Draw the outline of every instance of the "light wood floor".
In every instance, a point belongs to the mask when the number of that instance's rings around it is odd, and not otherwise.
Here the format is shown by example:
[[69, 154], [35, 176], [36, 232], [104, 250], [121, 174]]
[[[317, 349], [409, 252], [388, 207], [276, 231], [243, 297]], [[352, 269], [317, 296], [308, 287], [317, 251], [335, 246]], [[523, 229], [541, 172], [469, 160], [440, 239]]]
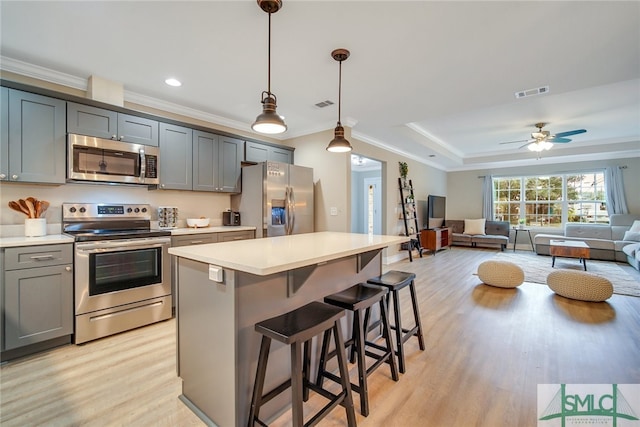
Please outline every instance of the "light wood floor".
[[[371, 414], [367, 418], [357, 415], [359, 426], [536, 426], [538, 383], [640, 383], [640, 298], [615, 295], [605, 303], [589, 303], [569, 300], [556, 296], [544, 285], [526, 283], [513, 291], [481, 285], [474, 273], [479, 263], [495, 254], [493, 250], [454, 248], [431, 256], [393, 264], [390, 268], [416, 272], [418, 277], [417, 288], [427, 349], [421, 353], [414, 338], [407, 343], [408, 369], [396, 384], [392, 379], [384, 366], [369, 377]], [[181, 384], [175, 373], [175, 321], [171, 320], [79, 346], [70, 345], [3, 365], [0, 371], [1, 393], [0, 422], [1, 426], [118, 426], [199, 426], [204, 424], [178, 400]], [[344, 411], [337, 408], [322, 425], [346, 425]], [[274, 422], [277, 426], [290, 424], [286, 414]], [[315, 395], [310, 402], [310, 409], [324, 401]], [[404, 318], [410, 319], [406, 309]]]

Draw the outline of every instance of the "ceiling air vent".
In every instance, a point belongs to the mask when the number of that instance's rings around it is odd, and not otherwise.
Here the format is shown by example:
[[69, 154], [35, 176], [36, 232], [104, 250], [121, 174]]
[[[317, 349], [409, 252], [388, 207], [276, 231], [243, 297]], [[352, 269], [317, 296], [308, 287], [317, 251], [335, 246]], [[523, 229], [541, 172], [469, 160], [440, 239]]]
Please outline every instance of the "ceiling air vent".
[[315, 104], [316, 107], [319, 108], [323, 108], [334, 104], [335, 103], [329, 100], [326, 100]]
[[538, 95], [543, 94], [549, 92], [549, 86], [545, 86], [543, 87], [542, 87], [531, 89], [516, 92], [515, 95], [516, 98], [521, 98]]

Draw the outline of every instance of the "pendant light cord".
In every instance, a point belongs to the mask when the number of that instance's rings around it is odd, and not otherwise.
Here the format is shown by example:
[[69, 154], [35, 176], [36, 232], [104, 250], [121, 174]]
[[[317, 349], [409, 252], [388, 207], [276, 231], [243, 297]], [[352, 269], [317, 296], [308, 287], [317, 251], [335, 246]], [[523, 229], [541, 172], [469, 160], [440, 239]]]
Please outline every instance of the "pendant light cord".
[[267, 91], [269, 96], [271, 96], [270, 85], [270, 62], [271, 52], [270, 54], [271, 46], [271, 13], [268, 13], [268, 91]]
[[341, 125], [341, 69], [342, 61], [339, 61], [339, 93], [338, 112], [338, 125]]

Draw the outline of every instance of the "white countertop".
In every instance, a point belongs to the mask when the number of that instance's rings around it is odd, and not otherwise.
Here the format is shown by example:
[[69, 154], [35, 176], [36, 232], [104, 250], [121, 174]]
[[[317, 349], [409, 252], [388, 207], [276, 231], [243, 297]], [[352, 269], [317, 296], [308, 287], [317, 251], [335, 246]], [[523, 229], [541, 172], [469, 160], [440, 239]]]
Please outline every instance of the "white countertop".
[[74, 243], [74, 238], [68, 235], [62, 234], [52, 234], [39, 237], [26, 237], [22, 236], [16, 237], [0, 237], [0, 248], [17, 247], [40, 245], [58, 244], [67, 243]]
[[194, 228], [180, 228], [170, 229], [172, 237], [173, 236], [188, 235], [192, 234], [211, 233], [232, 232], [243, 231], [254, 231], [256, 227], [242, 226], [208, 226], [210, 227]]
[[290, 270], [382, 248], [408, 241], [409, 237], [401, 236], [374, 235], [332, 232], [318, 232], [285, 236], [179, 247], [169, 249], [170, 254], [213, 265], [258, 275], [267, 275]]

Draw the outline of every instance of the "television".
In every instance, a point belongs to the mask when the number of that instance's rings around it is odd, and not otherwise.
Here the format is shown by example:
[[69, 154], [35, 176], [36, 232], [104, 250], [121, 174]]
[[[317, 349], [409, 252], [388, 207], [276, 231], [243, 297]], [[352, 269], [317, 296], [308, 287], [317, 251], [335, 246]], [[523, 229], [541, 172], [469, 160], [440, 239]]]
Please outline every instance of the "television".
[[444, 226], [446, 214], [446, 197], [442, 196], [430, 195], [428, 197], [427, 203], [426, 228], [429, 229], [439, 228]]

